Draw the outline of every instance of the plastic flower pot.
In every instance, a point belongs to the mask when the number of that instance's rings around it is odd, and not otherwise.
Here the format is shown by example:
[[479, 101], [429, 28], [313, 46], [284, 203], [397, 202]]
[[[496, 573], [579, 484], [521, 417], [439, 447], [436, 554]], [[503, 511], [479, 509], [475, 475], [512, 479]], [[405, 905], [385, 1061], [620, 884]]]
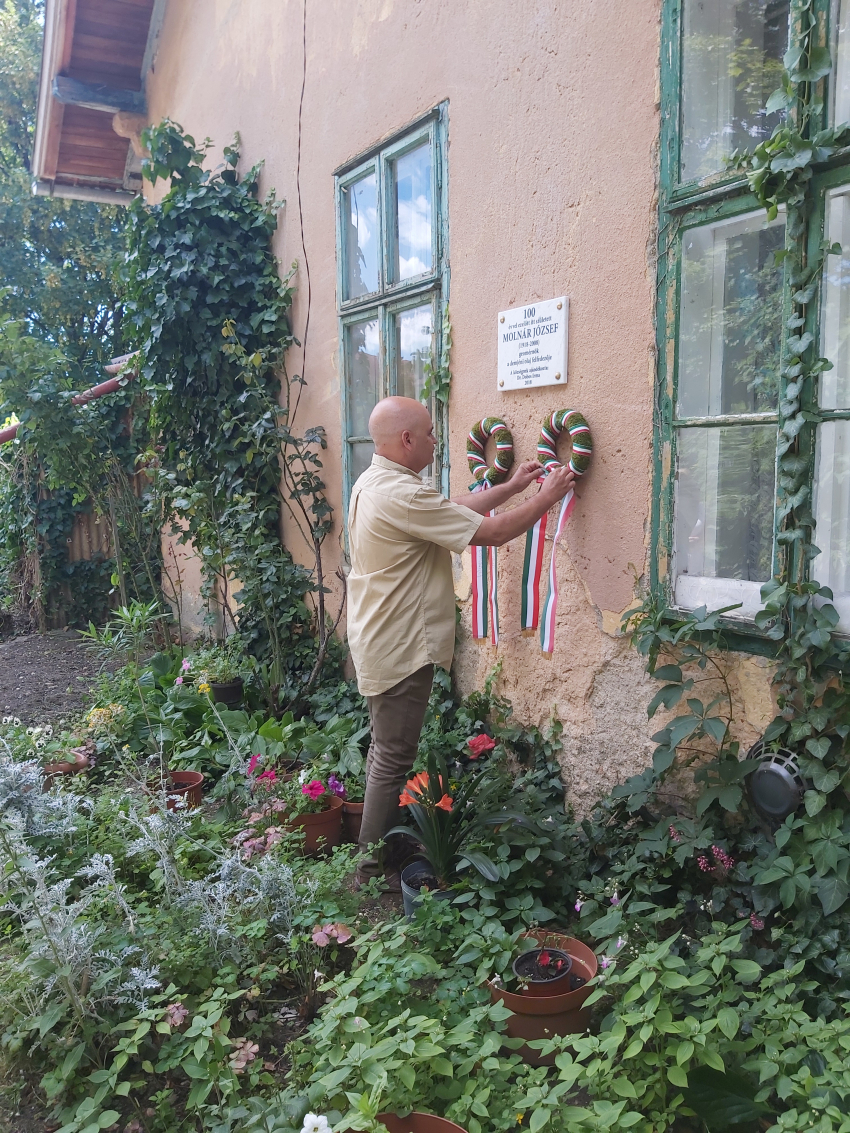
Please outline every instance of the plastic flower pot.
[[189, 808], [196, 808], [202, 806], [204, 776], [201, 772], [187, 771], [175, 771], [171, 773], [171, 784], [168, 790], [166, 805], [169, 810], [175, 810], [180, 799], [185, 798]]
[[353, 802], [343, 799], [342, 818], [342, 842], [357, 844], [359, 840], [364, 804], [363, 802]]
[[62, 776], [79, 774], [89, 767], [89, 759], [84, 749], [72, 749], [71, 753], [74, 757], [74, 761], [62, 761], [45, 765], [43, 769], [45, 780], [45, 789], [49, 789], [54, 785], [56, 780]]
[[384, 1124], [390, 1133], [467, 1133], [463, 1128], [445, 1118], [422, 1112], [414, 1111], [406, 1117], [400, 1117], [391, 1113], [380, 1113], [377, 1120]]
[[289, 818], [285, 824], [285, 829], [291, 831], [304, 830], [303, 854], [315, 856], [340, 844], [342, 837], [342, 820], [343, 800], [336, 795], [328, 794], [325, 809], [317, 813], [300, 814]]
[[[422, 903], [421, 891], [423, 884], [434, 883], [434, 870], [428, 861], [417, 860], [403, 868], [400, 875], [404, 909], [408, 919], [412, 919], [416, 908]], [[430, 888], [436, 900], [450, 900], [455, 894], [450, 890], [444, 890], [437, 888]]]
[[[512, 966], [513, 974], [523, 983], [522, 994], [528, 996], [548, 996], [560, 994], [571, 990], [571, 979], [572, 959], [566, 952], [557, 948], [536, 948], [524, 953], [515, 960]], [[549, 962], [545, 969], [540, 963], [540, 956], [549, 956]], [[542, 976], [542, 970], [548, 970], [549, 974]]]
[[[490, 980], [487, 984], [493, 1003], [501, 1002], [513, 1013], [507, 1022], [507, 1033], [511, 1037], [529, 1040], [542, 1039], [587, 1031], [590, 1011], [583, 1006], [592, 989], [587, 984], [597, 974], [597, 959], [591, 949], [576, 939], [559, 933], [539, 931], [522, 935], [548, 948], [556, 948], [567, 953], [572, 962], [570, 976], [585, 980], [586, 984], [574, 990], [552, 994], [523, 994], [496, 987]], [[525, 1044], [518, 1052], [525, 1061], [534, 1066], [554, 1064], [554, 1055], [543, 1056]]]
[[240, 705], [243, 699], [244, 683], [242, 678], [238, 678], [232, 681], [219, 683], [210, 681], [210, 696], [214, 703], [222, 704], [231, 708]]

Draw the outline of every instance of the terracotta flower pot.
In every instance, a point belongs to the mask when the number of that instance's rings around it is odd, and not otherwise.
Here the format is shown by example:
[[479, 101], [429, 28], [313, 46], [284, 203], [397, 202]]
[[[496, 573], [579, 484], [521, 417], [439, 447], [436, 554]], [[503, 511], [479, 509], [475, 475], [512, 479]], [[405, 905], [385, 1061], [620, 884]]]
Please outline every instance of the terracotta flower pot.
[[243, 701], [244, 683], [242, 677], [229, 682], [210, 682], [210, 696], [214, 703], [222, 704], [231, 708], [238, 706]]
[[297, 815], [287, 820], [284, 828], [290, 831], [304, 830], [303, 854], [316, 855], [340, 844], [342, 836], [342, 820], [343, 800], [336, 795], [328, 794], [326, 808], [320, 812]]
[[364, 803], [343, 800], [342, 827], [342, 842], [357, 844], [359, 840]]
[[175, 809], [179, 798], [186, 798], [188, 807], [193, 808], [201, 806], [203, 799], [202, 794], [204, 777], [202, 773], [191, 771], [173, 771], [171, 775], [171, 787], [169, 788], [166, 805], [169, 810]]
[[89, 767], [89, 758], [84, 749], [72, 749], [71, 754], [75, 757], [73, 761], [61, 761], [43, 766], [43, 771], [45, 778], [45, 789], [49, 789], [54, 785], [56, 780], [62, 776], [79, 774]]
[[402, 1117], [389, 1113], [380, 1113], [377, 1120], [384, 1124], [390, 1133], [467, 1133], [463, 1128], [445, 1118], [422, 1112], [414, 1111], [406, 1117]]
[[[501, 1002], [514, 1013], [507, 1021], [508, 1036], [531, 1040], [584, 1032], [589, 1024], [589, 1010], [583, 1006], [592, 989], [586, 985], [571, 991], [550, 995], [540, 994], [526, 995], [497, 988], [489, 980], [487, 985], [493, 1002]], [[571, 975], [580, 977], [588, 982], [596, 975], [598, 966], [596, 957], [590, 948], [574, 938], [559, 933], [539, 931], [532, 933], [524, 933], [523, 937], [536, 940], [538, 945], [560, 949], [568, 954], [572, 961]], [[517, 1052], [531, 1065], [554, 1065], [554, 1055], [543, 1057], [526, 1045]]]

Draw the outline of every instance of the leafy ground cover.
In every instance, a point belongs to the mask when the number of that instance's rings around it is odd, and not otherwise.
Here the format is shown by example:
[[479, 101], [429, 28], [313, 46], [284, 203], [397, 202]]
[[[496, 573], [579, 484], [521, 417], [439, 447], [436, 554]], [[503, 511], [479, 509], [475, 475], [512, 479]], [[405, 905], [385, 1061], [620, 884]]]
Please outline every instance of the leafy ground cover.
[[[418, 1108], [445, 1115], [473, 1133], [495, 1130], [770, 1130], [850, 1129], [847, 903], [825, 898], [820, 879], [850, 860], [850, 821], [838, 797], [770, 831], [741, 795], [727, 808], [704, 776], [695, 816], [665, 802], [666, 771], [636, 777], [578, 822], [567, 811], [557, 760], [560, 728], [521, 728], [493, 686], [461, 700], [446, 673], [437, 674], [416, 774], [440, 776], [440, 815], [465, 798], [464, 841], [445, 870], [453, 901], [426, 894], [413, 920], [352, 890], [353, 846], [308, 859], [286, 817], [316, 809], [322, 792], [358, 792], [366, 739], [364, 705], [344, 680], [323, 685], [302, 716], [268, 717], [256, 670], [245, 664], [246, 702], [236, 710], [213, 704], [207, 684], [211, 655], [172, 651], [104, 672], [86, 712], [62, 728], [0, 725], [0, 846], [3, 898], [0, 956], [0, 1052], [6, 1105], [18, 1109], [38, 1102], [48, 1127], [65, 1133], [276, 1130], [295, 1133], [324, 1117], [333, 1129], [374, 1128], [377, 1112]], [[600, 959], [589, 1032], [536, 1043], [554, 1065], [532, 1066], [506, 1030], [508, 1009], [491, 999], [486, 980], [512, 987], [511, 963], [525, 945], [521, 933], [560, 928], [592, 945]], [[169, 809], [160, 786], [163, 769], [198, 768], [208, 777], [203, 807]], [[83, 743], [94, 762], [89, 771], [45, 792], [40, 765]]]

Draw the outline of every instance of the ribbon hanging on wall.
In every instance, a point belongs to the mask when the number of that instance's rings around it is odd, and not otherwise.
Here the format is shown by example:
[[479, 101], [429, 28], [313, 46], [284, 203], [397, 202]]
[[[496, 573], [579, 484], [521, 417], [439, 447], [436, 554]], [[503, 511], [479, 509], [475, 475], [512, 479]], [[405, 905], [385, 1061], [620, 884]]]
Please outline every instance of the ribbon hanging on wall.
[[[575, 497], [572, 488], [562, 502], [553, 539], [547, 594], [541, 610], [540, 589], [547, 518], [546, 512], [527, 533], [522, 582], [522, 630], [531, 633], [540, 625], [541, 650], [550, 656], [554, 647], [558, 594], [555, 548], [574, 507]], [[557, 440], [566, 429], [573, 445], [568, 465], [577, 477], [582, 476], [588, 469], [592, 452], [592, 441], [588, 424], [582, 414], [574, 410], [558, 410], [544, 419], [537, 448], [537, 456], [547, 473], [560, 465], [556, 452]]]
[[[467, 438], [467, 455], [470, 469], [476, 479], [469, 491], [483, 491], [505, 479], [513, 463], [513, 443], [511, 433], [501, 418], [489, 417], [475, 423]], [[487, 639], [489, 625], [491, 641], [496, 646], [499, 641], [499, 626], [497, 592], [497, 547], [472, 546], [472, 637], [477, 640]], [[488, 466], [484, 454], [487, 441], [491, 436], [496, 444], [496, 457], [492, 466]], [[493, 516], [496, 511], [489, 511], [488, 515]]]

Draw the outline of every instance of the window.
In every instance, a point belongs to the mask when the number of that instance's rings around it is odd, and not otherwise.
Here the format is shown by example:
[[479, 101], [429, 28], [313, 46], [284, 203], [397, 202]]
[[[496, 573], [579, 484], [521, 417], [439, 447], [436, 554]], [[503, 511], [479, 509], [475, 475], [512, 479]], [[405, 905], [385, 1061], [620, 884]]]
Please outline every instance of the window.
[[[420, 399], [430, 366], [439, 354], [443, 309], [448, 299], [448, 261], [446, 239], [445, 129], [447, 108], [442, 106], [395, 139], [337, 172], [338, 280], [343, 406], [343, 476], [346, 507], [351, 485], [371, 461], [373, 446], [368, 434], [368, 420], [372, 409], [379, 399], [394, 394]], [[443, 439], [445, 424], [429, 405], [439, 431], [435, 467], [428, 471], [436, 484], [446, 487], [448, 470]]]
[[[845, 153], [816, 173], [811, 182], [811, 244], [825, 239], [842, 250], [827, 257], [819, 296], [808, 306], [808, 327], [787, 329], [793, 281], [775, 256], [784, 246], [784, 215], [770, 222], [726, 159], [737, 149], [751, 148], [772, 131], [779, 118], [762, 109], [780, 81], [783, 53], [797, 45], [789, 0], [666, 0], [662, 66], [662, 156], [660, 214], [656, 485], [653, 521], [653, 585], [664, 600], [678, 609], [716, 608], [741, 603], [729, 621], [756, 640], [752, 619], [760, 606], [760, 586], [778, 569], [783, 551], [778, 544], [777, 457], [781, 364], [787, 336], [811, 332], [834, 368], [822, 374], [816, 400], [804, 406], [814, 418], [801, 435], [801, 452], [808, 465], [818, 554], [810, 563], [791, 561], [833, 590], [841, 628], [850, 634], [850, 160]], [[825, 85], [820, 123], [850, 121], [850, 0], [816, 0], [818, 15], [829, 34], [834, 68]]]

